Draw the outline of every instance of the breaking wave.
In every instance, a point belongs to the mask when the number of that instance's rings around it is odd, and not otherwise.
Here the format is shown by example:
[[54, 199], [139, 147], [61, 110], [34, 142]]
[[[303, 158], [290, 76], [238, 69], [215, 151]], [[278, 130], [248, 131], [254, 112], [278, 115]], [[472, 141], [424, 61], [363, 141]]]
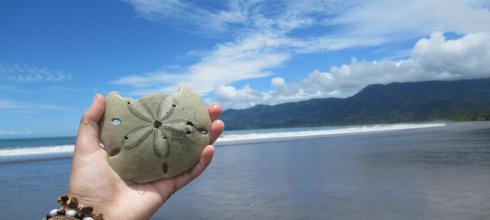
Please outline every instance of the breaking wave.
[[[311, 129], [305, 128], [301, 130], [285, 129], [272, 129], [256, 131], [252, 130], [248, 131], [232, 132], [222, 135], [216, 143], [218, 145], [230, 145], [248, 143], [256, 143], [283, 140], [300, 139], [304, 138], [355, 134], [377, 132], [384, 132], [400, 130], [426, 128], [446, 126], [444, 123], [431, 123], [429, 124], [400, 124], [378, 125], [361, 126], [339, 127], [328, 127]], [[68, 158], [72, 155], [74, 148], [74, 144], [68, 145], [46, 146], [18, 148], [8, 148], [0, 149], [0, 163], [37, 160], [46, 160], [53, 159]]]

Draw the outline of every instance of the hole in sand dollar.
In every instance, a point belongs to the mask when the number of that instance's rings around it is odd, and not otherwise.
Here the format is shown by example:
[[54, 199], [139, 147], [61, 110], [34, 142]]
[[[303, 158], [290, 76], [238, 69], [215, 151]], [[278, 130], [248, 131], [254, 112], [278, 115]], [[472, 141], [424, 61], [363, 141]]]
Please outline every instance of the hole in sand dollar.
[[200, 131], [200, 134], [204, 135], [208, 134], [208, 131], [204, 129]]
[[168, 164], [167, 163], [163, 163], [162, 168], [163, 173], [166, 174], [168, 173]]
[[121, 124], [121, 120], [118, 118], [112, 118], [111, 123], [116, 126], [120, 125]]
[[109, 156], [113, 156], [119, 154], [120, 151], [122, 151], [118, 148], [114, 149], [112, 149], [109, 153], [108, 151], [109, 155]]

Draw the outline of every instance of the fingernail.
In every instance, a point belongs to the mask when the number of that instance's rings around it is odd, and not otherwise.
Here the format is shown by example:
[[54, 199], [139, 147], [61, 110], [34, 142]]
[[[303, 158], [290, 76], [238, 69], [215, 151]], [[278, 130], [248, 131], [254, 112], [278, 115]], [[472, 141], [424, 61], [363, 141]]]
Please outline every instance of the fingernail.
[[96, 100], [98, 96], [98, 93], [96, 93], [93, 99], [92, 104], [95, 103]]
[[93, 99], [92, 104], [93, 105], [94, 105], [96, 101], [100, 96], [100, 94], [98, 93], [96, 93]]
[[217, 121], [216, 119], [216, 123], [219, 123], [223, 125], [223, 129], [225, 125], [223, 121], [218, 119]]

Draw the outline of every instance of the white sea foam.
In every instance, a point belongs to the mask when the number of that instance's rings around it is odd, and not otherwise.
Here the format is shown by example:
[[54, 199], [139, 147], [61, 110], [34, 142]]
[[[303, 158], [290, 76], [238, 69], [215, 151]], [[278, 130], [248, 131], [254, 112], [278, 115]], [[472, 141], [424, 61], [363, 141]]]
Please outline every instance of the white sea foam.
[[328, 128], [316, 130], [290, 131], [279, 132], [261, 133], [235, 134], [224, 135], [216, 142], [223, 144], [243, 143], [252, 142], [259, 142], [275, 140], [293, 139], [324, 136], [341, 135], [364, 133], [375, 132], [383, 132], [400, 130], [413, 129], [447, 126], [443, 123], [427, 123], [425, 124], [395, 124], [379, 125], [361, 126], [357, 126], [338, 128]]
[[0, 150], [0, 162], [6, 162], [28, 160], [50, 159], [55, 158], [63, 158], [70, 157], [72, 154], [74, 149], [74, 145], [59, 145], [57, 146], [46, 146], [23, 148], [9, 148]]
[[[305, 130], [293, 131], [278, 131], [270, 130], [260, 132], [236, 134], [224, 134], [217, 142], [218, 145], [229, 145], [243, 143], [254, 143], [278, 140], [283, 140], [303, 138], [338, 135], [344, 135], [373, 132], [383, 132], [410, 129], [427, 128], [444, 126], [447, 124], [441, 123], [433, 123], [429, 124], [397, 124], [383, 125], [361, 126], [357, 126], [334, 128], [327, 128], [329, 127]], [[56, 146], [46, 146], [23, 148], [9, 148], [0, 150], [0, 162], [5, 162], [23, 160], [50, 159], [51, 158], [66, 158], [71, 156], [74, 149], [74, 145], [60, 145]]]
[[16, 156], [35, 155], [49, 154], [60, 153], [72, 153], [74, 149], [74, 145], [60, 145], [58, 146], [46, 146], [36, 147], [22, 148], [4, 149], [0, 150], [0, 157], [12, 157]]

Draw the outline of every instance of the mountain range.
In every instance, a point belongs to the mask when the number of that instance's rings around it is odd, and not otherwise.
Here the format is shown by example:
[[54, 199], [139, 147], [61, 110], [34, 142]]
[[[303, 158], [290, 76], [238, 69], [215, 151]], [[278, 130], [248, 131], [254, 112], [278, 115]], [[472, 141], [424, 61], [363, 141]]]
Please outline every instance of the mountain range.
[[225, 122], [227, 130], [288, 127], [299, 127], [341, 125], [416, 122], [442, 120], [490, 120], [490, 78], [476, 79], [449, 81], [431, 81], [378, 84], [369, 85], [351, 97], [345, 98], [330, 98], [312, 99], [304, 101], [284, 103], [275, 105], [259, 105], [246, 109], [229, 109], [224, 111], [221, 118]]

